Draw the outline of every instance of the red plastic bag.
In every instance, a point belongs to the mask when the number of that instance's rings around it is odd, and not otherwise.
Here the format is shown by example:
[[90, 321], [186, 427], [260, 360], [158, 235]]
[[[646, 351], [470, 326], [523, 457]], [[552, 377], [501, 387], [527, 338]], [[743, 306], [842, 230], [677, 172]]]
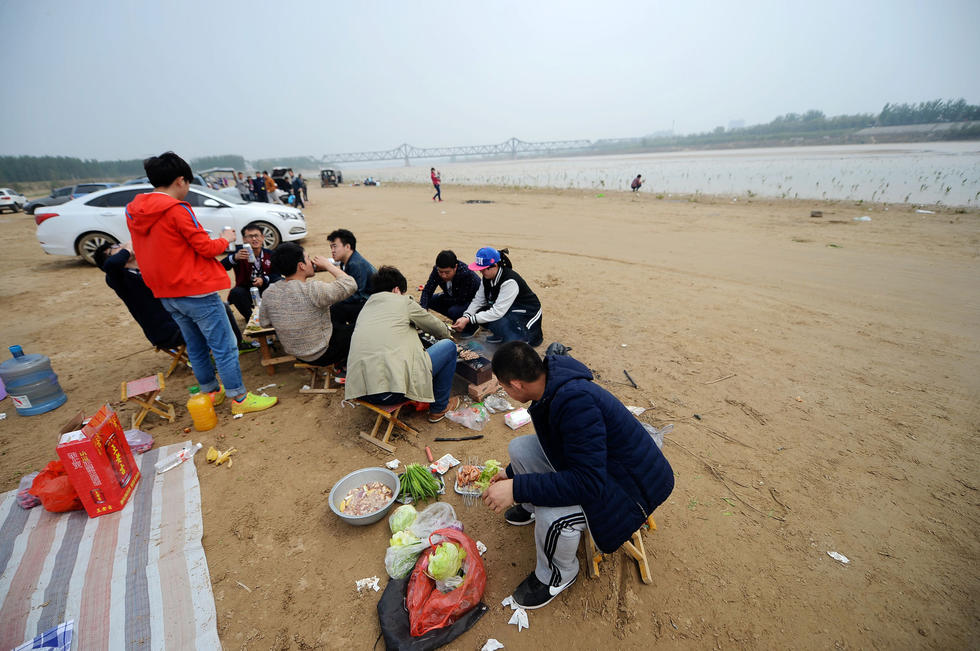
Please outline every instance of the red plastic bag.
[[406, 604], [409, 615], [411, 635], [415, 637], [423, 635], [429, 631], [447, 626], [478, 605], [482, 598], [486, 584], [486, 575], [482, 560], [473, 540], [463, 533], [455, 529], [438, 529], [430, 537], [430, 543], [434, 543], [434, 537], [441, 536], [444, 540], [457, 543], [466, 551], [466, 557], [463, 562], [464, 579], [461, 586], [445, 594], [436, 589], [434, 580], [425, 574], [428, 566], [429, 553], [423, 553], [417, 562], [410, 579], [407, 590]]
[[62, 512], [82, 509], [83, 505], [69, 479], [60, 460], [50, 461], [34, 480], [31, 488], [28, 492], [38, 498], [46, 510], [52, 512]]

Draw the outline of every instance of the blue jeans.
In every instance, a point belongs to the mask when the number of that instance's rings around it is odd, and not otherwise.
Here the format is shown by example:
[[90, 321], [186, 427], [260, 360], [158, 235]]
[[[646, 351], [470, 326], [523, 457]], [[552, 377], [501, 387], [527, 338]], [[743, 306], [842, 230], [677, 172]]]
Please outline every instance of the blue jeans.
[[[434, 400], [430, 405], [430, 412], [440, 412], [447, 408], [455, 372], [457, 353], [455, 344], [450, 338], [438, 342], [427, 350], [432, 365], [433, 387]], [[407, 399], [403, 393], [386, 392], [363, 396], [359, 399], [376, 405], [383, 406], [397, 404]]]
[[536, 347], [542, 343], [543, 335], [541, 329], [541, 317], [529, 329], [526, 325], [525, 315], [510, 311], [498, 320], [480, 325], [491, 331], [495, 337], [501, 338], [503, 343], [514, 341], [522, 341]]
[[430, 406], [430, 411], [440, 412], [446, 409], [450, 396], [457, 358], [456, 344], [450, 339], [444, 339], [431, 346], [427, 351], [432, 364], [433, 386], [434, 399]]
[[236, 397], [244, 395], [246, 391], [239, 364], [236, 340], [224, 304], [216, 292], [207, 296], [196, 298], [182, 297], [161, 299], [162, 304], [172, 316], [180, 329], [187, 347], [186, 351], [202, 393], [218, 390], [220, 384], [209, 356], [213, 355], [221, 379], [229, 396]]

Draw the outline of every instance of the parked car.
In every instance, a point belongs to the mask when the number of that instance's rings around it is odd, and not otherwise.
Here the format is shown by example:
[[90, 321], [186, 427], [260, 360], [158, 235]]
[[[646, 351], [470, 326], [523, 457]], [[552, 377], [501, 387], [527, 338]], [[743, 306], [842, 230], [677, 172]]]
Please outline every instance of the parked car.
[[287, 176], [287, 172], [292, 172], [292, 168], [273, 168], [272, 174], [270, 176], [276, 183], [279, 189], [288, 194], [292, 192], [291, 182]]
[[320, 173], [321, 187], [326, 187], [329, 185], [336, 187], [343, 183], [342, 173], [340, 170], [328, 169], [322, 169]]
[[[96, 192], [51, 209], [42, 209], [35, 212], [36, 236], [43, 250], [52, 255], [80, 256], [87, 262], [94, 264], [93, 255], [96, 249], [105, 242], [115, 243], [129, 241], [130, 237], [125, 216], [125, 207], [139, 194], [153, 191], [151, 184], [121, 186]], [[249, 202], [192, 184], [185, 200], [192, 206], [201, 225], [214, 237], [218, 237], [225, 224], [231, 226], [238, 234], [247, 223], [256, 222], [264, 232], [266, 248], [275, 248], [280, 242], [303, 239], [307, 232], [305, 218], [300, 210], [286, 206]]]
[[117, 183], [99, 182], [94, 183], [82, 183], [53, 190], [49, 196], [37, 199], [27, 202], [24, 208], [28, 214], [33, 214], [38, 206], [42, 207], [60, 205], [83, 195], [107, 188], [117, 186]]
[[[149, 181], [148, 177], [144, 176], [127, 180], [122, 183], [122, 185], [132, 185], [148, 183]], [[193, 185], [197, 185], [205, 187], [210, 187], [204, 178], [199, 174], [194, 174], [191, 183]]]
[[9, 210], [12, 212], [18, 212], [23, 209], [27, 201], [26, 197], [18, 193], [14, 190], [10, 188], [0, 188], [0, 211]]

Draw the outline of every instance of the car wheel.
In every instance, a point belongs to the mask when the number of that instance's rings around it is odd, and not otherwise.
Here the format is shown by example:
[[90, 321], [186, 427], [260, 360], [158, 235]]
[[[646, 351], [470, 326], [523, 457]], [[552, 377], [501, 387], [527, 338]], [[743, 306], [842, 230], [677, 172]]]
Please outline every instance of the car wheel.
[[275, 227], [268, 223], [264, 222], [256, 222], [256, 225], [262, 230], [264, 237], [264, 247], [270, 249], [274, 249], [282, 242], [280, 232]]
[[110, 235], [99, 232], [91, 232], [83, 235], [76, 241], [76, 251], [84, 260], [90, 264], [95, 265], [94, 254], [97, 249], [105, 243], [118, 244], [118, 240]]
[[20, 212], [21, 208], [19, 204], [15, 203], [14, 203], [12, 207], [14, 213], [16, 213]]

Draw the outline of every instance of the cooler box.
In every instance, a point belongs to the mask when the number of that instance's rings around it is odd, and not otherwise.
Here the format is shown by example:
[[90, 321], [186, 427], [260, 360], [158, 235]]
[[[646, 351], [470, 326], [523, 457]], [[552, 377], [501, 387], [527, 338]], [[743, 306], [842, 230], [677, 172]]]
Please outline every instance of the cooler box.
[[63, 464], [69, 478], [89, 516], [93, 518], [121, 510], [129, 500], [140, 478], [140, 473], [117, 416], [108, 405], [104, 405], [80, 431], [81, 439], [59, 444], [56, 451]]

